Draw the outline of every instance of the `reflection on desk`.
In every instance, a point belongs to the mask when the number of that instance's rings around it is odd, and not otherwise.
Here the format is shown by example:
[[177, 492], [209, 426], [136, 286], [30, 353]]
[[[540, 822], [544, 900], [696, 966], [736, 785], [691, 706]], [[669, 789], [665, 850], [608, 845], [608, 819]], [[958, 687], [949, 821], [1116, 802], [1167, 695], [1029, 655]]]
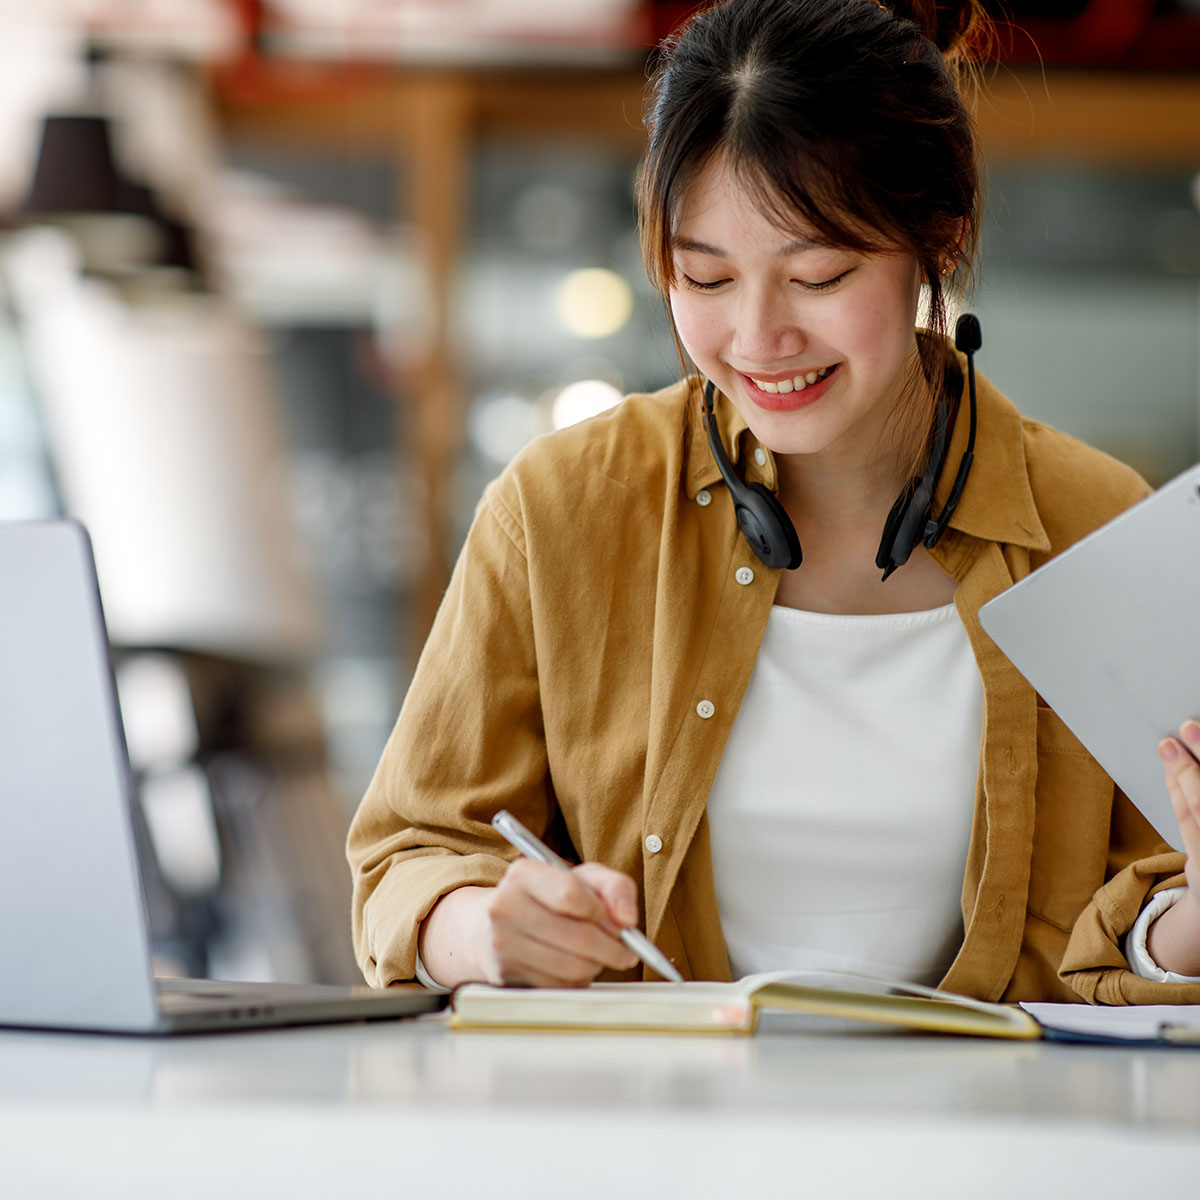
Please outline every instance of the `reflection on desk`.
[[7, 1195], [199, 1197], [252, 1178], [256, 1195], [327, 1196], [369, 1184], [449, 1195], [610, 1197], [617, 1188], [702, 1198], [742, 1194], [750, 1187], [828, 1197], [1049, 1195], [1061, 1189], [1110, 1196], [1166, 1173], [1177, 1179], [1200, 1176], [1200, 1056], [1193, 1051], [1012, 1043], [880, 1032], [814, 1036], [765, 1025], [755, 1038], [449, 1033], [436, 1018], [163, 1040], [0, 1032], [0, 1154]]

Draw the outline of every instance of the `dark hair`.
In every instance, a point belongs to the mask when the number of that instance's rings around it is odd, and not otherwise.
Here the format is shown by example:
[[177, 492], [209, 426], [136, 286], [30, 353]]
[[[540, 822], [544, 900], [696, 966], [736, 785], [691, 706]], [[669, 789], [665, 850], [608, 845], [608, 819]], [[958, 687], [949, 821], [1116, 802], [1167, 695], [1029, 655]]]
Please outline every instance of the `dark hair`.
[[[959, 90], [959, 66], [988, 31], [979, 2], [894, 4], [887, 10], [874, 0], [729, 0], [697, 13], [665, 43], [653, 77], [646, 116], [649, 142], [639, 175], [639, 222], [645, 263], [651, 280], [663, 294], [673, 283], [672, 227], [682, 195], [717, 153], [762, 194], [765, 214], [784, 229], [802, 223], [828, 244], [868, 252], [897, 251], [914, 255], [930, 291], [930, 327], [945, 333], [947, 318], [940, 266], [954, 253], [960, 278], [969, 272], [981, 217], [981, 172], [973, 119]], [[938, 339], [921, 339], [921, 362], [937, 391], [943, 353]]]

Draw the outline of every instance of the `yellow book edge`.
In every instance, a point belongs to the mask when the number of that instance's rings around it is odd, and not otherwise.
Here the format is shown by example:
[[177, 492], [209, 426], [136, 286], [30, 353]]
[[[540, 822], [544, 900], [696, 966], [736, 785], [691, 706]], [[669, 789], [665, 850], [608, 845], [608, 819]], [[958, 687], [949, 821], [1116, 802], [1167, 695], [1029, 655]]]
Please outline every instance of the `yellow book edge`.
[[[765, 973], [731, 983], [600, 983], [584, 989], [533, 989], [466, 985], [453, 996], [449, 1027], [460, 1030], [659, 1032], [723, 1034], [753, 1034], [761, 1010], [782, 1010], [932, 1032], [1034, 1041], [1043, 1035], [1037, 1020], [1017, 1006], [991, 1003], [918, 985], [895, 983], [850, 973], [813, 971]], [[821, 986], [797, 981], [804, 977], [834, 977], [892, 990], [883, 992]]]
[[769, 1009], [798, 1011], [811, 1014], [881, 1023], [934, 1032], [1035, 1041], [1042, 1037], [1042, 1029], [1035, 1019], [1019, 1007], [976, 1001], [950, 993], [935, 997], [916, 995], [880, 994], [808, 987], [798, 984], [770, 983], [754, 994], [756, 1006]]

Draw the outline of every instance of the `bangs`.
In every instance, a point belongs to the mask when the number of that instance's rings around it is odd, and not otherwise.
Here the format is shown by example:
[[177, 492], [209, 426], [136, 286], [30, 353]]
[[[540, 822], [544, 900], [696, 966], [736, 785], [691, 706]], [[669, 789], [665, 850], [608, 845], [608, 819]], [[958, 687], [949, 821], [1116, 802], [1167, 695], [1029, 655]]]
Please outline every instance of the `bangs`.
[[645, 206], [642, 213], [655, 212], [660, 216], [655, 228], [643, 223], [642, 236], [646, 269], [653, 283], [664, 293], [675, 285], [674, 241], [679, 210], [692, 186], [712, 162], [723, 157], [735, 179], [753, 199], [760, 215], [784, 234], [819, 246], [868, 253], [902, 252], [909, 249], [881, 217], [876, 225], [869, 219], [877, 214], [864, 213], [860, 190], [857, 210], [843, 179], [819, 165], [815, 156], [757, 156], [750, 147], [727, 145], [715, 146], [705, 157], [678, 171], [659, 203]]
[[818, 246], [874, 253], [900, 249], [894, 237], [884, 233], [882, 224], [873, 224], [868, 214], [856, 210], [841, 176], [822, 168], [814, 155], [756, 154], [751, 146], [725, 150], [730, 170], [748, 194], [756, 197], [756, 206], [763, 217], [782, 232], [814, 242]]

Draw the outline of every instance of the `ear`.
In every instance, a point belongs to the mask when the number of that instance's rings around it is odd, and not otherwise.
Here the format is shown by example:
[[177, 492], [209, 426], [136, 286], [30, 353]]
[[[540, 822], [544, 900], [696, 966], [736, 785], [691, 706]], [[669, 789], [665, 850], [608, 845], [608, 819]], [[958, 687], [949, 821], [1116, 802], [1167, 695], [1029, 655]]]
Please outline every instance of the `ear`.
[[971, 228], [969, 220], [965, 217], [957, 221], [957, 233], [947, 251], [948, 256], [952, 257], [956, 263], [965, 261], [971, 244]]
[[970, 244], [970, 223], [964, 218], [957, 221], [951, 231], [952, 236], [949, 242], [939, 254], [936, 269], [944, 287], [958, 271], [963, 263], [967, 263]]

